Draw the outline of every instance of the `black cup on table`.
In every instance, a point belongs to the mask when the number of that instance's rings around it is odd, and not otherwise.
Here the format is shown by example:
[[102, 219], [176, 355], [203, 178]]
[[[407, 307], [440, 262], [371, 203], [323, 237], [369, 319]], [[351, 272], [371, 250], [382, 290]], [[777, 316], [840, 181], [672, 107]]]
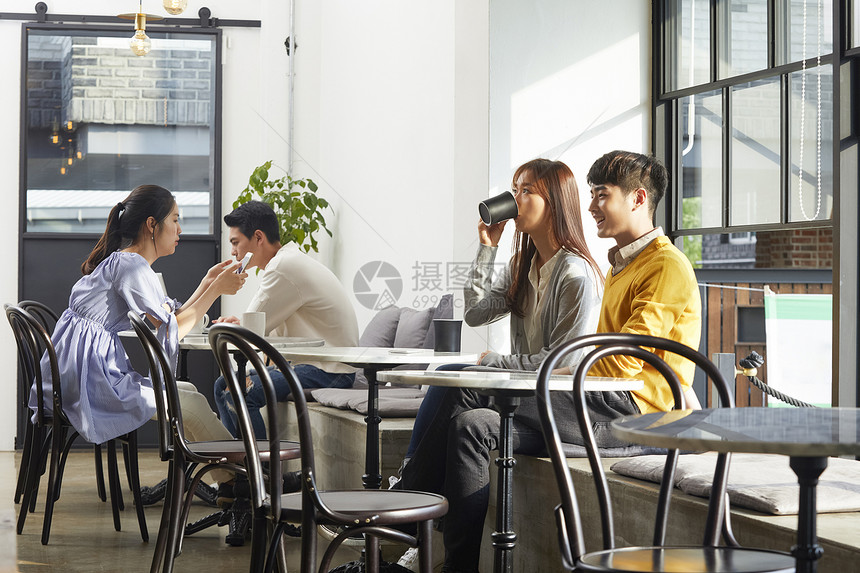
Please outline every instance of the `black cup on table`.
[[459, 353], [461, 350], [461, 334], [462, 320], [450, 319], [433, 319], [434, 337], [434, 351], [441, 353]]
[[485, 200], [479, 203], [479, 213], [484, 224], [488, 226], [506, 220], [518, 217], [518, 207], [513, 194], [507, 191]]

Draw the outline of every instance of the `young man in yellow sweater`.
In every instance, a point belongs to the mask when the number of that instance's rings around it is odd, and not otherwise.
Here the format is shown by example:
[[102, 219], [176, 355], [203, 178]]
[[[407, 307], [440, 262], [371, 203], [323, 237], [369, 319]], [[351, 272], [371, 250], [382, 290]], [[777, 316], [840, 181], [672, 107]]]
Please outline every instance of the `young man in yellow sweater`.
[[[598, 237], [615, 239], [617, 245], [608, 252], [611, 267], [607, 275], [597, 331], [643, 334], [676, 340], [694, 349], [698, 348], [701, 329], [701, 301], [692, 265], [653, 222], [653, 216], [667, 186], [667, 170], [656, 158], [632, 152], [613, 151], [599, 158], [589, 170], [587, 180], [591, 187], [591, 203], [588, 209], [597, 224]], [[642, 379], [645, 383], [643, 390], [630, 392], [641, 413], [670, 410], [674, 404], [668, 384], [654, 368], [637, 359], [624, 356], [614, 356], [602, 360], [589, 371], [594, 375]], [[681, 377], [689, 407], [698, 407], [698, 401], [692, 391], [694, 364], [674, 354], [656, 350], [656, 354], [665, 360]]]

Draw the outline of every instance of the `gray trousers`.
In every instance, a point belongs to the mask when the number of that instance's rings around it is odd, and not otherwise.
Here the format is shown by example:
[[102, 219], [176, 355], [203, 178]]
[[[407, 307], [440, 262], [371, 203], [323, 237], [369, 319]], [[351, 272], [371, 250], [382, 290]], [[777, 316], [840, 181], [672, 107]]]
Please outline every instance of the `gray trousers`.
[[[443, 494], [449, 500], [449, 511], [444, 521], [445, 571], [460, 572], [477, 572], [485, 517], [487, 512], [489, 492], [490, 452], [499, 448], [500, 415], [490, 407], [490, 399], [471, 390], [448, 389], [432, 422], [412, 458], [403, 470], [401, 488]], [[609, 421], [623, 415], [640, 413], [629, 392], [590, 392], [585, 395], [599, 447], [610, 447], [623, 445], [609, 433]], [[523, 398], [514, 416], [512, 442], [515, 453], [538, 455], [546, 452], [537, 414], [536, 398]], [[554, 391], [551, 395], [556, 418], [563, 441], [584, 445], [574, 416], [572, 394]]]

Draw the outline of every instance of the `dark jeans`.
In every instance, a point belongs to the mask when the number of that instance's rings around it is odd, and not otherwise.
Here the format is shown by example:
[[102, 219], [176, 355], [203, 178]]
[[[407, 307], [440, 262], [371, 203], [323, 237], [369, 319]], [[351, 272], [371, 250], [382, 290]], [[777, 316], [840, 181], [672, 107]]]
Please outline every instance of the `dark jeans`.
[[[411, 436], [406, 455], [407, 459], [411, 458], [414, 454], [420, 442], [433, 420], [440, 404], [445, 393], [445, 387], [429, 386], [416, 415]], [[445, 364], [436, 369], [440, 371], [458, 371], [468, 367], [475, 366], [472, 364]]]
[[[330, 373], [313, 366], [305, 364], [300, 364], [293, 367], [300, 382], [304, 388], [348, 388], [353, 385], [355, 376], [353, 373], [345, 374]], [[245, 399], [256, 438], [265, 440], [267, 436], [264, 422], [259, 409], [266, 405], [266, 400], [259, 377], [254, 370], [250, 370], [250, 377], [253, 382], [253, 387], [246, 392]], [[237, 419], [232, 396], [223, 377], [219, 377], [215, 382], [214, 394], [221, 421], [227, 429], [234, 437], [238, 437], [237, 426]], [[290, 388], [281, 372], [273, 367], [268, 367], [275, 388], [278, 401], [286, 401], [290, 394]]]
[[[467, 572], [478, 571], [480, 548], [489, 495], [490, 452], [498, 449], [500, 418], [496, 411], [489, 408], [490, 399], [471, 390], [444, 389], [436, 414], [412, 457], [403, 470], [401, 488], [444, 494], [449, 502], [449, 511], [444, 521], [445, 567], [452, 570]], [[608, 422], [619, 416], [640, 412], [628, 392], [588, 392], [587, 399], [599, 446], [619, 445], [608, 431]], [[538, 455], [545, 451], [543, 436], [539, 428], [535, 397], [523, 399], [514, 417], [512, 442], [515, 453]], [[572, 413], [568, 393], [554, 392], [552, 398], [563, 441], [584, 444]]]

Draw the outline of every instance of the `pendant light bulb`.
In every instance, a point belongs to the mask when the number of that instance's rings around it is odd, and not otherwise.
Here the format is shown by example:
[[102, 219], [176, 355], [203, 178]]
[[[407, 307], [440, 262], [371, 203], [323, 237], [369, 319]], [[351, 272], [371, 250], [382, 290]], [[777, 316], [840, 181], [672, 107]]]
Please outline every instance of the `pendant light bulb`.
[[187, 5], [187, 0], [163, 0], [163, 7], [169, 14], [173, 15], [177, 15], [182, 13], [186, 9]]
[[146, 15], [142, 13], [138, 13], [135, 18], [135, 33], [130, 42], [130, 47], [133, 53], [138, 56], [145, 56], [151, 49], [151, 39], [145, 34]]

